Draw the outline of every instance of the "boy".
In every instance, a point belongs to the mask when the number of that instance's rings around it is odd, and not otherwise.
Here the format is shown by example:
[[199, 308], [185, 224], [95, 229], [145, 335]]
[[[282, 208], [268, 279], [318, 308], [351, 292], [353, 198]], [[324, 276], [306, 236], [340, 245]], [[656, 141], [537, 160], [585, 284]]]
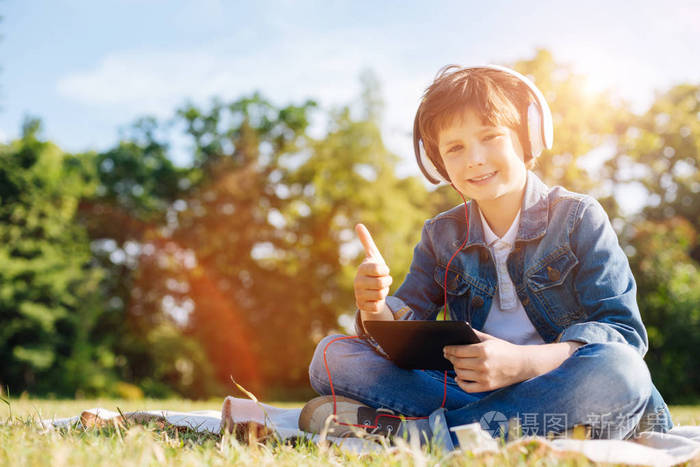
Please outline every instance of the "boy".
[[[552, 146], [551, 115], [546, 102], [534, 84], [515, 71], [496, 66], [465, 68], [450, 66], [442, 69], [425, 93], [415, 118], [414, 140], [418, 165], [431, 182], [445, 181], [471, 201], [426, 221], [407, 277], [394, 296], [387, 296], [391, 280], [388, 268], [363, 225], [355, 228], [366, 250], [366, 260], [359, 266], [354, 286], [358, 309], [356, 327], [361, 339], [328, 336], [318, 346], [309, 370], [312, 387], [322, 396], [307, 403], [298, 421], [301, 429], [318, 432], [329, 415], [336, 415], [330, 426], [335, 434], [352, 435], [354, 426], [369, 425], [375, 433], [404, 433], [414, 428], [451, 449], [458, 443], [448, 428], [478, 421], [495, 436], [503, 435], [508, 421], [516, 418], [524, 434], [539, 435], [565, 432], [577, 425], [586, 425], [593, 437], [623, 439], [640, 430], [666, 431], [672, 426], [667, 407], [653, 385], [642, 357], [647, 349], [647, 337], [636, 302], [636, 286], [626, 258], [602, 207], [592, 198], [557, 187], [548, 188], [530, 170], [541, 151]], [[445, 357], [454, 365], [449, 379], [439, 371], [402, 370], [383, 356], [380, 348], [363, 329], [363, 320], [434, 319], [444, 305], [454, 320], [468, 320], [481, 340], [478, 344], [445, 347]]]

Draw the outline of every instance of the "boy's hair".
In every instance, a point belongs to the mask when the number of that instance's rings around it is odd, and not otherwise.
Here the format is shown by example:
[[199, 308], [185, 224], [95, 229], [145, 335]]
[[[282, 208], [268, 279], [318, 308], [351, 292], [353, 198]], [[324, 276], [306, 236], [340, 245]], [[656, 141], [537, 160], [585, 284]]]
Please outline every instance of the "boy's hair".
[[422, 141], [427, 155], [444, 178], [449, 179], [440, 155], [438, 145], [438, 133], [459, 119], [467, 108], [473, 109], [482, 119], [485, 124], [509, 127], [516, 132], [524, 152], [524, 158], [527, 168], [533, 168], [535, 161], [531, 151], [527, 125], [527, 107], [533, 99], [526, 85], [516, 77], [502, 71], [486, 68], [463, 68], [456, 65], [448, 65], [440, 69], [432, 84], [426, 89], [416, 115], [414, 125]]

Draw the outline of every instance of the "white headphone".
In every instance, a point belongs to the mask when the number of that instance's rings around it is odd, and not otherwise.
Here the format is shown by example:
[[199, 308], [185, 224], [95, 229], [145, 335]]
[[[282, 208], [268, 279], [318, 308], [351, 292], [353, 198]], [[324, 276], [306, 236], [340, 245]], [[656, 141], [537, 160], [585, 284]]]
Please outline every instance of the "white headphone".
[[[536, 100], [530, 103], [527, 110], [527, 121], [528, 135], [532, 158], [538, 157], [544, 149], [551, 149], [553, 141], [553, 128], [551, 111], [541, 92], [530, 79], [516, 71], [499, 65], [485, 65], [465, 68], [461, 70], [476, 69], [491, 69], [501, 71], [517, 78], [528, 86]], [[425, 151], [418, 127], [418, 113], [414, 122], [414, 130], [413, 135], [415, 156], [422, 173], [432, 184], [451, 183], [438, 170]]]

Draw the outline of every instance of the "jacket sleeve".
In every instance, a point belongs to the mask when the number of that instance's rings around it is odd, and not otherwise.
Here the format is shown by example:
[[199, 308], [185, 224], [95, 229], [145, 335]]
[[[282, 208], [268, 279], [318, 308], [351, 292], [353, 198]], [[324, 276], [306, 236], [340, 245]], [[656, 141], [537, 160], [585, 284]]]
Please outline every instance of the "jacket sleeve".
[[442, 307], [444, 301], [443, 290], [434, 280], [433, 276], [437, 262], [435, 251], [430, 233], [430, 227], [435, 221], [429, 220], [424, 223], [421, 235], [421, 239], [414, 249], [412, 260], [408, 274], [394, 296], [402, 301], [405, 306], [411, 311], [407, 319], [416, 319], [421, 320], [432, 319]]
[[626, 256], [619, 244], [617, 236], [602, 206], [594, 199], [588, 197], [588, 202], [582, 203], [582, 208], [575, 221], [571, 238], [571, 246], [579, 261], [579, 268], [575, 282], [576, 291], [586, 314], [586, 321], [569, 326], [557, 337], [556, 341], [577, 341], [587, 343], [621, 342], [631, 344], [643, 357], [648, 347], [648, 340], [646, 330], [642, 322], [636, 299], [636, 284]]

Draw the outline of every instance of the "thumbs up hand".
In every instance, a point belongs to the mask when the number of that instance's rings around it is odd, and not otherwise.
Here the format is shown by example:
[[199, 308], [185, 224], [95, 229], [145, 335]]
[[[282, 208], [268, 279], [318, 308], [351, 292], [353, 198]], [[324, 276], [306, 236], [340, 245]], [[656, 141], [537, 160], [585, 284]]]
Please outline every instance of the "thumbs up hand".
[[366, 227], [362, 224], [356, 224], [355, 230], [365, 250], [365, 258], [358, 268], [354, 283], [354, 290], [357, 307], [362, 311], [363, 318], [384, 319], [394, 319], [386, 306], [385, 301], [393, 278], [389, 275], [389, 269]]

